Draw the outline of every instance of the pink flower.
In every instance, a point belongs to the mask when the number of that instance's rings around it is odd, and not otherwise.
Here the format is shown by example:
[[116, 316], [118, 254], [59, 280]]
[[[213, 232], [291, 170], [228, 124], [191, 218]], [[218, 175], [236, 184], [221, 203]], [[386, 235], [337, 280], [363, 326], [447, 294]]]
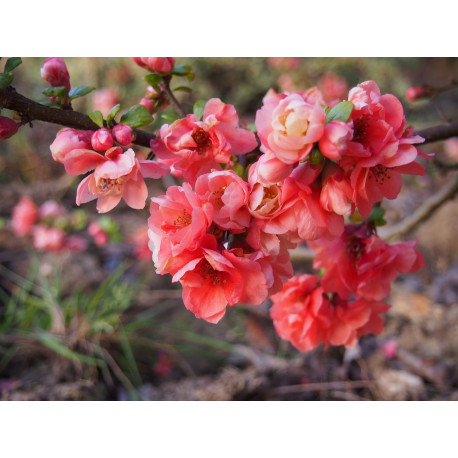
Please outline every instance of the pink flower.
[[69, 92], [70, 88], [70, 78], [65, 62], [62, 58], [56, 57], [52, 57], [44, 60], [43, 66], [40, 70], [41, 77], [46, 81], [53, 87], [57, 87], [64, 86]]
[[88, 202], [98, 197], [97, 208], [100, 214], [109, 211], [117, 205], [122, 197], [131, 208], [140, 209], [144, 208], [147, 195], [147, 189], [143, 178], [160, 178], [169, 172], [168, 166], [152, 161], [138, 161], [132, 148], [123, 153], [121, 147], [113, 147], [106, 151], [104, 156], [93, 151], [81, 149], [70, 152], [66, 157], [64, 165], [70, 175], [84, 174], [94, 169], [94, 172], [82, 180], [77, 191], [77, 205]]
[[318, 286], [318, 276], [304, 275], [296, 276], [287, 281], [280, 292], [272, 296], [273, 306], [270, 312], [277, 334], [282, 338], [289, 341], [299, 350], [305, 352], [310, 351], [321, 343], [327, 341], [327, 330], [332, 322], [332, 311], [329, 300], [325, 294], [323, 288]]
[[39, 209], [39, 219], [52, 218], [56, 218], [62, 216], [64, 216], [67, 212], [64, 206], [52, 200], [48, 200], [41, 205]]
[[22, 197], [18, 204], [13, 208], [12, 213], [12, 229], [15, 234], [19, 236], [24, 236], [30, 233], [31, 230], [38, 218], [38, 210], [36, 206], [32, 200], [28, 197]]
[[173, 277], [173, 282], [180, 281], [183, 288], [183, 301], [187, 309], [194, 313], [197, 318], [201, 318], [212, 323], [217, 323], [224, 315], [227, 306], [233, 306], [240, 302], [245, 304], [258, 305], [267, 298], [268, 290], [265, 278], [261, 268], [260, 264], [243, 255], [242, 250], [224, 250], [220, 253], [214, 249], [203, 248], [202, 252], [180, 269]]
[[213, 212], [213, 206], [209, 203], [201, 200], [188, 183], [184, 183], [182, 187], [176, 186], [169, 187], [165, 195], [151, 199], [150, 211], [151, 215], [148, 221], [150, 242], [150, 248], [153, 254], [153, 258], [158, 274], [171, 273], [171, 259], [179, 255], [184, 251], [196, 251], [201, 245], [201, 240], [205, 235], [212, 222]]
[[199, 175], [221, 169], [220, 164], [229, 164], [231, 156], [245, 154], [253, 150], [257, 145], [255, 134], [238, 126], [239, 119], [234, 107], [223, 103], [218, 99], [210, 99], [205, 106], [204, 110], [203, 121], [198, 121], [195, 115], [187, 115], [186, 118], [175, 121], [172, 125], [163, 125], [160, 130], [160, 138], [151, 141], [151, 148], [161, 162], [171, 166], [173, 175], [185, 178], [192, 186]]
[[345, 153], [347, 153], [348, 144], [351, 140], [353, 136], [353, 130], [350, 125], [342, 121], [332, 121], [325, 127], [323, 135], [319, 141], [319, 148], [321, 153], [328, 158], [336, 161], [340, 161]]
[[323, 209], [329, 212], [333, 212], [339, 215], [347, 215], [351, 213], [352, 208], [352, 204], [351, 200], [353, 192], [350, 183], [343, 170], [334, 163], [327, 163], [323, 173], [321, 194], [320, 195], [320, 202]]
[[257, 162], [251, 166], [249, 174], [251, 183], [259, 182], [265, 185], [276, 184], [282, 181], [292, 173], [294, 166], [290, 164], [286, 164], [277, 158], [271, 151], [267, 151], [266, 153], [261, 155]]
[[113, 146], [114, 140], [110, 130], [106, 128], [101, 128], [94, 132], [91, 138], [91, 144], [93, 149], [99, 152], [106, 151]]
[[144, 106], [150, 114], [153, 114], [154, 112], [155, 102], [156, 104], [155, 100], [146, 98], [142, 98], [139, 103], [139, 104]]
[[393, 245], [389, 245], [370, 231], [367, 226], [350, 225], [345, 227], [345, 232], [340, 238], [333, 241], [318, 240], [308, 245], [317, 252], [314, 262], [314, 268], [326, 270], [321, 283], [327, 292], [336, 292], [344, 299], [350, 298], [354, 293], [359, 297], [374, 300], [382, 300], [389, 295], [392, 283], [400, 272], [405, 273], [413, 273], [424, 267], [425, 261], [422, 255], [416, 248], [417, 242], [401, 242]]
[[50, 147], [51, 152], [54, 160], [61, 163], [64, 163], [67, 154], [75, 149], [91, 149], [91, 138], [94, 131], [81, 131], [69, 128], [64, 128], [58, 132], [54, 141]]
[[131, 126], [124, 124], [118, 124], [112, 128], [112, 133], [116, 142], [123, 146], [127, 146], [132, 143], [135, 137], [133, 133], [133, 130]]
[[305, 101], [298, 92], [290, 95], [282, 94], [264, 99], [264, 106], [257, 111], [255, 123], [263, 148], [272, 151], [278, 159], [287, 164], [293, 164], [305, 158], [310, 152], [314, 143], [320, 139], [323, 133], [326, 115], [319, 103], [312, 104]]
[[65, 246], [66, 236], [64, 231], [60, 229], [56, 228], [49, 227], [42, 225], [35, 225], [32, 232], [33, 238], [33, 244], [36, 250], [41, 251], [47, 251], [58, 252], [62, 250]]
[[114, 106], [120, 103], [121, 99], [120, 93], [117, 89], [111, 88], [105, 88], [94, 91], [92, 101], [92, 107], [94, 111], [100, 111], [105, 119]]
[[109, 235], [102, 229], [101, 225], [97, 222], [93, 222], [88, 226], [87, 230], [90, 236], [93, 237], [94, 241], [97, 246], [104, 246], [108, 243], [109, 239]]
[[144, 68], [152, 71], [159, 74], [168, 74], [173, 70], [175, 63], [174, 58], [170, 57], [131, 57], [132, 60], [138, 65]]
[[233, 171], [218, 171], [203, 175], [196, 180], [195, 190], [202, 202], [210, 202], [214, 208], [213, 221], [222, 229], [231, 231], [231, 233], [241, 233], [245, 231], [249, 225], [251, 216], [247, 208], [248, 194], [248, 184], [243, 180]]
[[0, 117], [0, 140], [3, 140], [9, 138], [15, 134], [18, 130], [19, 126], [15, 121], [7, 117], [1, 116]]
[[320, 79], [318, 85], [323, 95], [325, 101], [332, 106], [341, 101], [345, 96], [348, 90], [348, 86], [347, 82], [344, 78], [337, 75], [331, 72], [327, 72]]

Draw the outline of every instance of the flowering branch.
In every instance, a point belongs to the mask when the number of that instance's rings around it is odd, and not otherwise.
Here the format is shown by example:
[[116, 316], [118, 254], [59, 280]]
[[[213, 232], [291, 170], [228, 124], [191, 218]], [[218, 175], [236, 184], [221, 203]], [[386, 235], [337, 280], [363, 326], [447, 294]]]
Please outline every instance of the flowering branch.
[[[54, 108], [43, 105], [25, 97], [17, 92], [13, 87], [9, 86], [5, 89], [0, 91], [0, 108], [9, 109], [19, 113], [27, 122], [38, 120], [81, 130], [98, 130], [99, 126], [92, 121], [88, 116], [76, 111], [65, 109]], [[150, 147], [150, 140], [154, 139], [155, 135], [137, 129], [133, 129], [136, 136], [134, 143], [140, 146]]]

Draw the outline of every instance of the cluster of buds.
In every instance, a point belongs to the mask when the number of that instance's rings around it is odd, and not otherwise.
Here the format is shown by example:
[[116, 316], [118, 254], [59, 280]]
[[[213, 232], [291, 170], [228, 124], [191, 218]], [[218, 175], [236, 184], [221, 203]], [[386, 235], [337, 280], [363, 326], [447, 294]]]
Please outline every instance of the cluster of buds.
[[174, 58], [170, 57], [130, 57], [134, 62], [141, 67], [148, 70], [161, 75], [166, 75], [170, 73], [174, 68], [175, 62]]
[[13, 209], [12, 214], [11, 228], [16, 235], [21, 236], [31, 236], [34, 248], [38, 251], [47, 251], [56, 252], [67, 251], [78, 252], [86, 250], [88, 244], [86, 239], [80, 235], [73, 233], [85, 226], [85, 218], [78, 213], [69, 213], [63, 205], [51, 200], [45, 202], [39, 207], [28, 197], [23, 197]]

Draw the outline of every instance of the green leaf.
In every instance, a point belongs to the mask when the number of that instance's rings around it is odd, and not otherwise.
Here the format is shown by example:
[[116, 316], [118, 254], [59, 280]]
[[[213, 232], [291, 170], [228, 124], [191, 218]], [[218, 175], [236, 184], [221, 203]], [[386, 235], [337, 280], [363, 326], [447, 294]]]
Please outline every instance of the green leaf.
[[202, 100], [197, 100], [194, 105], [193, 108], [193, 112], [195, 115], [199, 120], [202, 118], [204, 111], [204, 109], [206, 102]]
[[103, 126], [103, 116], [101, 112], [99, 111], [96, 111], [89, 113], [89, 116], [92, 121], [100, 127], [102, 128]]
[[192, 89], [186, 86], [180, 86], [172, 90], [175, 92], [178, 91], [188, 92], [188, 93], [192, 92]]
[[130, 125], [133, 128], [137, 128], [148, 124], [152, 122], [152, 116], [144, 106], [139, 104], [131, 107], [127, 112], [123, 114], [120, 121], [121, 123]]
[[195, 77], [195, 74], [193, 73], [188, 73], [186, 76], [188, 80], [189, 81], [193, 81]]
[[160, 117], [168, 122], [173, 122], [180, 118], [178, 114], [174, 113], [167, 113], [160, 115], [162, 116]]
[[382, 226], [386, 224], [386, 221], [384, 220], [385, 210], [381, 207], [374, 207], [369, 216], [368, 215], [368, 219], [373, 221], [376, 225], [377, 226]]
[[4, 89], [10, 85], [13, 80], [13, 74], [9, 73], [0, 73], [0, 89]]
[[118, 104], [111, 109], [107, 116], [107, 120], [106, 118], [107, 124], [110, 124], [120, 110], [121, 106], [122, 105]]
[[52, 97], [57, 97], [63, 100], [64, 100], [67, 95], [67, 90], [65, 87], [61, 86], [59, 87], [52, 87], [44, 89], [42, 92], [45, 96]]
[[352, 102], [346, 101], [342, 101], [336, 105], [331, 109], [329, 111], [326, 116], [326, 124], [332, 121], [341, 120], [339, 121], [347, 122], [351, 115], [354, 106]]
[[246, 126], [247, 130], [248, 130], [254, 133], [257, 133], [257, 131], [256, 127], [254, 123], [250, 123]]
[[144, 78], [147, 83], [152, 86], [156, 89], [160, 89], [158, 87], [158, 84], [162, 82], [163, 78], [162, 76], [154, 73], [151, 73], [146, 75], [145, 74]]
[[79, 86], [70, 90], [69, 95], [70, 100], [72, 100], [86, 95], [95, 90], [95, 88], [90, 86]]
[[17, 67], [22, 63], [22, 59], [19, 57], [10, 57], [6, 62], [4, 72], [7, 73], [11, 72], [11, 71]]
[[185, 76], [190, 73], [191, 69], [190, 65], [182, 64], [173, 69], [171, 73], [172, 75], [181, 76]]
[[240, 177], [243, 179], [247, 179], [245, 178], [246, 176], [245, 169], [240, 163], [236, 163], [231, 169], [232, 170]]

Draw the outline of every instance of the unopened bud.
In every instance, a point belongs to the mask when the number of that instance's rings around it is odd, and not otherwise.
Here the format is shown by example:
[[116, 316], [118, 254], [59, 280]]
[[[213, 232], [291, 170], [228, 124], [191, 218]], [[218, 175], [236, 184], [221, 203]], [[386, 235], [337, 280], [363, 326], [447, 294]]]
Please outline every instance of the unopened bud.
[[112, 147], [114, 142], [113, 137], [110, 131], [105, 128], [101, 128], [92, 134], [91, 142], [93, 149], [99, 152], [105, 151]]
[[40, 71], [41, 77], [46, 81], [53, 87], [57, 87], [62, 86], [69, 90], [70, 90], [70, 78], [65, 62], [62, 58], [58, 57], [52, 57], [45, 60], [43, 66]]
[[18, 126], [19, 127], [17, 123], [11, 119], [7, 117], [0, 116], [0, 140], [3, 140], [8, 138], [15, 134], [18, 130]]
[[406, 92], [406, 98], [411, 101], [414, 101], [419, 99], [428, 97], [431, 93], [431, 89], [426, 86], [414, 86], [409, 88]]
[[126, 146], [133, 142], [134, 138], [133, 130], [131, 126], [124, 124], [118, 124], [112, 129], [112, 133], [116, 142], [123, 146]]

